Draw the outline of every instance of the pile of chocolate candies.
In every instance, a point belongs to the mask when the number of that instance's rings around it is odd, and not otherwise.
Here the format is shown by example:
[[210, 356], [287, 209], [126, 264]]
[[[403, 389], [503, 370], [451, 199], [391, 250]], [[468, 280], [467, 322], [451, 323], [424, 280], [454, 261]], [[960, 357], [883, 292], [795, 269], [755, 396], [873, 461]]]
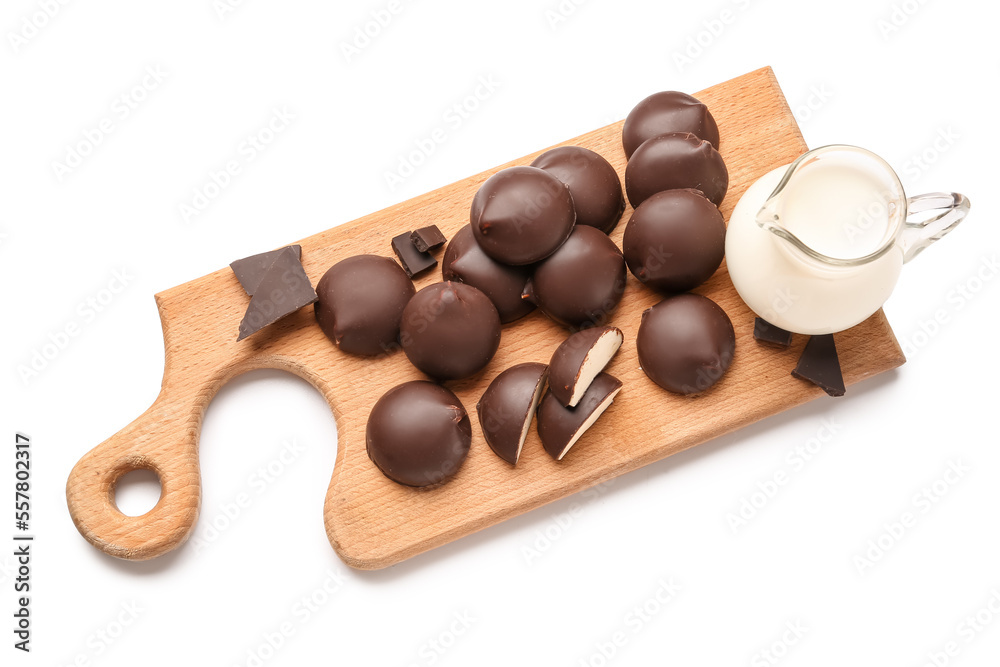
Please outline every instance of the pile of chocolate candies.
[[618, 173], [603, 156], [579, 146], [558, 147], [539, 156], [531, 165], [506, 168], [486, 179], [472, 200], [470, 222], [450, 239], [442, 260], [443, 280], [416, 292], [409, 276], [391, 259], [367, 254], [348, 258], [331, 267], [317, 285], [316, 317], [323, 331], [345, 352], [373, 357], [401, 347], [412, 364], [435, 381], [410, 381], [390, 389], [374, 404], [365, 431], [369, 457], [388, 478], [407, 486], [428, 487], [443, 484], [459, 470], [471, 446], [471, 419], [457, 396], [439, 383], [467, 378], [484, 369], [499, 347], [502, 326], [538, 309], [573, 333], [553, 353], [550, 363], [522, 363], [505, 370], [493, 380], [476, 407], [486, 441], [501, 459], [516, 465], [533, 418], [546, 452], [559, 461], [611, 403], [623, 384], [603, 370], [624, 341], [621, 330], [607, 323], [625, 291], [626, 267], [643, 284], [667, 297], [643, 313], [636, 344], [642, 369], [659, 386], [682, 395], [703, 392], [720, 379], [732, 361], [735, 345], [733, 326], [723, 310], [707, 298], [687, 292], [710, 278], [724, 258], [725, 223], [717, 207], [728, 188], [728, 173], [720, 153], [718, 127], [704, 103], [680, 92], [661, 92], [646, 98], [630, 112], [623, 129], [623, 146], [628, 159], [624, 188], [634, 210], [625, 230], [622, 250], [609, 237], [626, 208]]

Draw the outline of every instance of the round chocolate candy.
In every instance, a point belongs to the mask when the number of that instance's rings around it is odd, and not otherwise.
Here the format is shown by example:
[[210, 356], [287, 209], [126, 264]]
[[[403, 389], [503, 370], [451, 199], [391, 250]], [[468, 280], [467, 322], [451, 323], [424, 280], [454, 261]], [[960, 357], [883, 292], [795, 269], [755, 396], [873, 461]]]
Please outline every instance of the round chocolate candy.
[[658, 291], [672, 293], [687, 291], [705, 282], [718, 268], [724, 258], [726, 226], [723, 217], [716, 206], [709, 201], [697, 190], [664, 190], [645, 200], [634, 212], [626, 226], [623, 239], [623, 253], [629, 269], [640, 282]]
[[595, 377], [575, 408], [565, 407], [549, 390], [539, 403], [536, 419], [538, 432], [544, 448], [554, 459], [561, 460], [572, 447], [610, 405], [622, 387], [622, 383], [611, 375], [602, 372]]
[[719, 131], [715, 120], [705, 104], [685, 93], [674, 91], [664, 91], [649, 96], [637, 104], [627, 116], [623, 126], [622, 140], [626, 157], [630, 158], [637, 148], [648, 139], [663, 134], [674, 132], [688, 132], [710, 143], [718, 150], [720, 143]]
[[334, 265], [323, 275], [316, 288], [318, 299], [314, 307], [316, 319], [324, 333], [344, 351], [352, 354], [372, 356], [398, 349], [398, 340], [403, 310], [415, 293], [414, 285], [397, 263], [388, 258], [372, 255], [359, 255], [344, 259]]
[[529, 267], [516, 267], [497, 262], [484, 253], [476, 241], [471, 225], [467, 225], [454, 235], [448, 244], [441, 263], [443, 280], [461, 282], [479, 289], [488, 296], [497, 309], [502, 323], [508, 323], [519, 319], [536, 309], [533, 304], [521, 298], [524, 287], [531, 274]]
[[618, 225], [625, 208], [625, 201], [619, 176], [613, 166], [604, 158], [594, 151], [578, 146], [564, 146], [547, 151], [534, 160], [531, 166], [543, 169], [555, 176], [567, 186], [572, 196], [576, 213], [576, 224], [593, 226], [608, 234]]
[[473, 198], [470, 217], [476, 240], [487, 255], [499, 262], [511, 265], [524, 265], [536, 262], [553, 253], [566, 239], [574, 227], [576, 215], [570, 190], [556, 176], [535, 167], [518, 166], [501, 170], [485, 181]]
[[410, 381], [392, 388], [377, 401], [369, 416], [366, 431], [367, 450], [369, 457], [386, 477], [403, 485], [421, 487], [441, 484], [455, 475], [467, 456], [471, 443], [471, 424], [468, 414], [456, 395], [442, 386], [426, 381]]
[[735, 333], [731, 322], [724, 310], [711, 300], [703, 296], [687, 293], [667, 298], [643, 312], [637, 338], [637, 352], [642, 369], [650, 379], [663, 388], [679, 394], [695, 394], [707, 390], [720, 380], [731, 364], [735, 350]]
[[728, 187], [728, 172], [721, 155], [711, 144], [690, 133], [670, 133], [651, 138], [639, 146], [627, 164], [625, 175], [625, 185], [629, 200], [633, 208], [637, 208], [652, 195], [663, 190], [690, 188], [700, 190], [710, 201], [718, 206], [724, 198]]
[[484, 293], [472, 286], [451, 281], [429, 285], [422, 289], [412, 298], [403, 311], [400, 333], [400, 341], [404, 351], [413, 365], [431, 377], [440, 380], [457, 380], [473, 375], [488, 364], [498, 348], [501, 335], [500, 318], [494, 305]]
[[476, 407], [485, 439], [493, 451], [502, 459], [516, 465], [545, 384], [547, 369], [545, 364], [529, 362], [513, 366], [500, 373], [489, 385]]

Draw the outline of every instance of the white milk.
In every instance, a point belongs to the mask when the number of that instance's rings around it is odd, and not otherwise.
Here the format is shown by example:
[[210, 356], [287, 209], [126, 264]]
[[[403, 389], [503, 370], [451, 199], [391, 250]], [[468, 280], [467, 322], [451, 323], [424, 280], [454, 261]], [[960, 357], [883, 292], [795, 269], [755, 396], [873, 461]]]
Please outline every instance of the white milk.
[[783, 166], [767, 174], [749, 188], [732, 213], [727, 230], [726, 259], [728, 271], [739, 294], [755, 313], [774, 325], [802, 334], [823, 334], [844, 330], [866, 319], [884, 303], [894, 287], [902, 266], [902, 251], [896, 245], [879, 258], [854, 266], [839, 266], [809, 258], [785, 241], [757, 224], [756, 215], [776, 216], [780, 224], [817, 252], [840, 259], [862, 258], [881, 247], [896, 230], [889, 220], [901, 214], [881, 180], [848, 164], [829, 163], [804, 166], [765, 212], [760, 211], [788, 168]]

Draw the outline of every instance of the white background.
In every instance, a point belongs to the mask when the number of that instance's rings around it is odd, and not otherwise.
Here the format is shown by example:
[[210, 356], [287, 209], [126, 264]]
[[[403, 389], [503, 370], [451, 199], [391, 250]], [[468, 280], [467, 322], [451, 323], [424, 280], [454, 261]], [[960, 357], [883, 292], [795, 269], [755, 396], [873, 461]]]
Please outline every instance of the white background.
[[[343, 48], [388, 0], [345, 3], [249, 0], [220, 16], [217, 2], [67, 2], [45, 21], [35, 0], [7, 0], [0, 18], [0, 214], [4, 365], [2, 438], [26, 431], [34, 441], [33, 653], [12, 650], [13, 597], [8, 546], [0, 548], [2, 664], [256, 664], [250, 653], [267, 656], [262, 664], [923, 665], [954, 640], [953, 656], [936, 655], [937, 664], [995, 665], [1000, 652], [1000, 598], [1000, 452], [997, 434], [997, 279], [992, 268], [1000, 239], [995, 198], [998, 5], [984, 1], [672, 2], [605, 1], [551, 2], [406, 2], [371, 42], [348, 60]], [[909, 192], [958, 189], [973, 199], [973, 214], [954, 234], [909, 265], [885, 310], [910, 359], [903, 368], [852, 388], [843, 400], [820, 400], [625, 476], [598, 493], [569, 498], [381, 572], [353, 572], [338, 560], [324, 534], [321, 510], [336, 450], [335, 422], [320, 395], [304, 382], [277, 372], [256, 372], [226, 385], [208, 410], [202, 434], [203, 510], [193, 543], [150, 563], [119, 562], [90, 547], [74, 529], [65, 505], [63, 485], [76, 459], [136, 417], [153, 401], [162, 375], [162, 338], [152, 294], [225, 266], [233, 259], [295, 240], [624, 117], [634, 103], [658, 89], [695, 91], [765, 65], [773, 66], [810, 146], [842, 141], [871, 148], [897, 168]], [[179, 211], [228, 159], [244, 160], [239, 144], [266, 125], [277, 107], [295, 118], [201, 213], [186, 222]], [[394, 190], [383, 176], [438, 126], [448, 139]], [[17, 369], [71, 321], [82, 329], [37, 376], [23, 381]], [[726, 518], [780, 470], [790, 479], [736, 532]], [[107, 117], [113, 132], [61, 180], [52, 167]], [[444, 114], [490, 75], [500, 84], [458, 128], [444, 123]], [[13, 446], [0, 455], [0, 539], [10, 544]], [[132, 277], [101, 313], [85, 320], [78, 305], [101, 294], [118, 269]], [[147, 66], [166, 73], [124, 119], [114, 100], [142, 84]], [[292, 440], [303, 450], [263, 489], [252, 478]], [[836, 434], [800, 469], [788, 453], [822, 435], [824, 419], [836, 423]], [[216, 536], [204, 531], [242, 491], [253, 503]], [[914, 499], [954, 464], [968, 469], [932, 503]], [[294, 607], [334, 576], [338, 590], [306, 617]], [[276, 652], [260, 646], [286, 621], [295, 631]], [[917, 522], [896, 539], [884, 533], [908, 511]], [[857, 563], [879, 538], [886, 549], [870, 568]], [[663, 580], [680, 587], [669, 603], [657, 602]], [[966, 621], [982, 609], [980, 631]], [[129, 500], [149, 501], [140, 486]]]

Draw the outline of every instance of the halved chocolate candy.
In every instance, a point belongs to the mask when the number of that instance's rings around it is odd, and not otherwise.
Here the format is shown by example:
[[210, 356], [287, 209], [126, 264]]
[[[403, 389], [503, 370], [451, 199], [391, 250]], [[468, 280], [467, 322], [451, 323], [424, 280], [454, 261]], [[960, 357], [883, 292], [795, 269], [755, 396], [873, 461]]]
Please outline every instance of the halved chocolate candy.
[[576, 407], [572, 408], [565, 407], [549, 390], [539, 403], [536, 420], [538, 432], [546, 451], [556, 460], [561, 460], [586, 431], [595, 423], [600, 416], [611, 404], [622, 387], [622, 382], [607, 373], [600, 373], [594, 379]]
[[545, 384], [547, 369], [545, 364], [529, 362], [516, 365], [505, 370], [492, 381], [477, 404], [477, 412], [486, 441], [494, 452], [502, 459], [516, 465]]
[[621, 346], [623, 339], [623, 332], [616, 327], [606, 326], [583, 330], [570, 336], [556, 349], [549, 363], [549, 383], [550, 391], [564, 406], [573, 407], [577, 405], [595, 377], [602, 371]]

